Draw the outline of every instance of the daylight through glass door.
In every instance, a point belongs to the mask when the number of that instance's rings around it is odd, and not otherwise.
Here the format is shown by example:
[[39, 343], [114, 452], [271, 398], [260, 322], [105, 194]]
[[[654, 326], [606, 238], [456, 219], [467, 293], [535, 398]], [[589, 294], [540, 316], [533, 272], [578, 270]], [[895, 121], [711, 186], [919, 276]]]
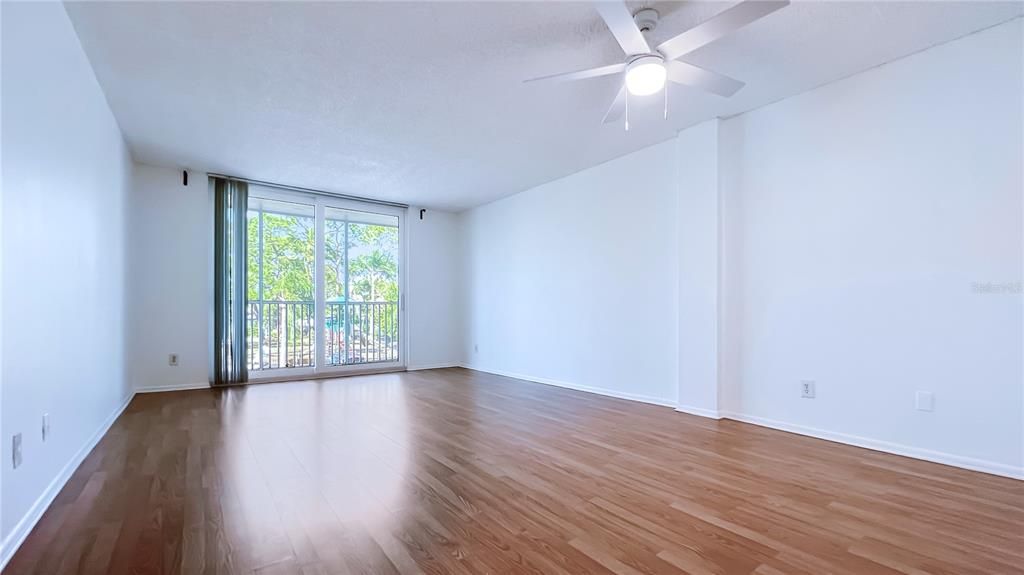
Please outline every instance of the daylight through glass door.
[[401, 256], [400, 213], [381, 213], [350, 208], [351, 203], [303, 195], [290, 195], [258, 188], [250, 191], [248, 219], [248, 290], [247, 319], [248, 369], [254, 377], [345, 371], [347, 366], [371, 365], [378, 366], [400, 365], [401, 302], [400, 273]]
[[399, 228], [396, 216], [327, 207], [325, 211], [324, 241], [325, 339], [325, 364], [331, 366], [399, 361]]
[[249, 371], [289, 368], [313, 367], [315, 355], [315, 236], [314, 205], [250, 197], [248, 214], [247, 273], [248, 306], [247, 315], [247, 335]]

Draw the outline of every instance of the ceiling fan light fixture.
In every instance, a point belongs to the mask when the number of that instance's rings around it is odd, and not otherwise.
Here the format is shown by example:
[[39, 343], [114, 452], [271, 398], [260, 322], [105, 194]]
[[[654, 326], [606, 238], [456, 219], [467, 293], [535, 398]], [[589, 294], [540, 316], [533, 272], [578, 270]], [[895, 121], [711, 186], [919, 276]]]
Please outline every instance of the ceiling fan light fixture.
[[631, 95], [638, 96], [650, 95], [659, 92], [665, 85], [667, 77], [667, 72], [662, 58], [654, 55], [645, 55], [632, 60], [627, 67], [625, 77], [625, 82], [627, 89]]

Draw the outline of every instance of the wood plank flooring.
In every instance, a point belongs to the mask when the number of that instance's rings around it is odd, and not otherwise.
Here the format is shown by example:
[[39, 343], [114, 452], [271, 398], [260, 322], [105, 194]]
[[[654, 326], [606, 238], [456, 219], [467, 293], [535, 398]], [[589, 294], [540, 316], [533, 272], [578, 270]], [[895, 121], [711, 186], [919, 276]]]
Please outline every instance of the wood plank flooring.
[[477, 573], [756, 574], [1021, 573], [1024, 565], [1024, 482], [903, 458], [730, 421], [717, 422], [652, 406], [459, 369], [429, 371], [138, 396], [74, 475], [3, 573], [8, 574], [200, 574]]

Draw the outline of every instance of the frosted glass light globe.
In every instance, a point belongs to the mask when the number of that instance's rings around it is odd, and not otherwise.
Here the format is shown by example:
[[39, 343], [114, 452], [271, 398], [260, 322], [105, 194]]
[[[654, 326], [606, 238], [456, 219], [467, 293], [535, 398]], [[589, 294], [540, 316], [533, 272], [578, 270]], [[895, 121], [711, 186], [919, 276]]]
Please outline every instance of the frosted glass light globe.
[[660, 91], [665, 85], [667, 77], [667, 72], [662, 60], [656, 56], [644, 56], [631, 61], [626, 69], [625, 82], [628, 92], [635, 96], [643, 96], [653, 94]]

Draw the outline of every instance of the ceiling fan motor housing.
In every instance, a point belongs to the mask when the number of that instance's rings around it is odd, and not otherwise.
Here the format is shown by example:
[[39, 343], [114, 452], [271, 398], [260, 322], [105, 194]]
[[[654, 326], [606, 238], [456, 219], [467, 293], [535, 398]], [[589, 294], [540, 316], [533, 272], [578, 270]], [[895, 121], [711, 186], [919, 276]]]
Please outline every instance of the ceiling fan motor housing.
[[656, 27], [660, 17], [659, 13], [655, 9], [648, 8], [637, 11], [634, 15], [634, 21], [641, 32], [646, 33], [653, 31]]

